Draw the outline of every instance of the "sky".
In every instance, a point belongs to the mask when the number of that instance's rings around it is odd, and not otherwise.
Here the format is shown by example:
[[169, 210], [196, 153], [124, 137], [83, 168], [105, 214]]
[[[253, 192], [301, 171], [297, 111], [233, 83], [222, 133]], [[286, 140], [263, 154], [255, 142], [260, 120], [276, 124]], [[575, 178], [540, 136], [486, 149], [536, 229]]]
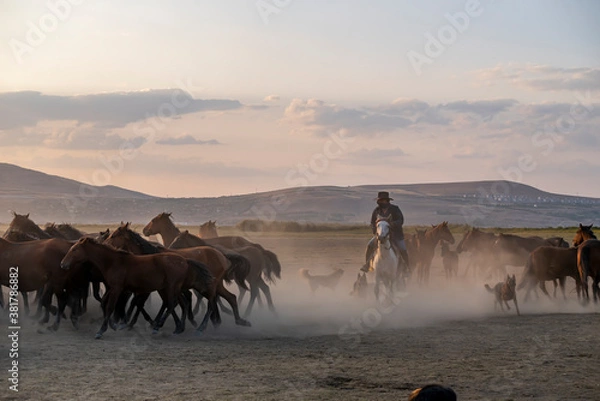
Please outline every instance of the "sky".
[[113, 185], [165, 197], [201, 197], [251, 193], [305, 185], [362, 185], [509, 179], [555, 193], [600, 197], [600, 30], [600, 1], [513, 0], [424, 1], [382, 0], [229, 0], [126, 1], [62, 0], [30, 1], [4, 0], [0, 4], [0, 161], [99, 185]]

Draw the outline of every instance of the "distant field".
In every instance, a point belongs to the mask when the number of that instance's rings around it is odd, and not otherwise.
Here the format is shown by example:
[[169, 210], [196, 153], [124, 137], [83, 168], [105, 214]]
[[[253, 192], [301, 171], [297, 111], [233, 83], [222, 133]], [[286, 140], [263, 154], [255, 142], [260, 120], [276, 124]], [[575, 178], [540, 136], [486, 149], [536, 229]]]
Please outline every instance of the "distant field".
[[[366, 237], [370, 236], [370, 229], [367, 225], [362, 226], [358, 225], [325, 225], [320, 225], [321, 230], [299, 232], [293, 231], [244, 231], [235, 226], [226, 226], [218, 227], [218, 231], [220, 236], [237, 235], [252, 238], [316, 238], [339, 237]], [[546, 228], [491, 228], [481, 229], [484, 231], [498, 233], [509, 233], [524, 236], [536, 235], [546, 238], [557, 236], [562, 237], [567, 241], [571, 241], [577, 229], [576, 227], [548, 227]], [[101, 225], [97, 224], [91, 225], [90, 224], [74, 225], [78, 229], [87, 233], [94, 233], [106, 230], [108, 228], [112, 230], [118, 227], [119, 223]], [[463, 225], [450, 225], [450, 229], [458, 241], [469, 228]], [[195, 225], [193, 226], [179, 225], [180, 230], [188, 230], [195, 235], [199, 235], [199, 226]], [[405, 233], [410, 234], [414, 233], [416, 229], [424, 230], [429, 226], [404, 226]], [[136, 231], [141, 233], [144, 225], [140, 224], [132, 224], [132, 228]], [[0, 224], [0, 232], [4, 233], [8, 226], [7, 224]]]

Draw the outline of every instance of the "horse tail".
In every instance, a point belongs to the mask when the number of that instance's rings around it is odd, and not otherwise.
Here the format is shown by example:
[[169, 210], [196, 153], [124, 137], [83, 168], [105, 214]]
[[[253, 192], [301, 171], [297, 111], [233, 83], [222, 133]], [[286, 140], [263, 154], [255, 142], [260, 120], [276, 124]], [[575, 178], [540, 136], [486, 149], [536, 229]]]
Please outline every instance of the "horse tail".
[[275, 253], [268, 250], [264, 249], [263, 254], [266, 260], [265, 269], [264, 274], [265, 272], [265, 278], [270, 282], [274, 284], [275, 278], [281, 279], [281, 265]]
[[[213, 283], [215, 279], [209, 270], [209, 269], [204, 263], [190, 259], [187, 259], [188, 267], [195, 271], [196, 277], [195, 283], [201, 282], [205, 287], [205, 288], [210, 287]], [[198, 288], [194, 288], [200, 292], [203, 292]]]
[[306, 279], [310, 279], [311, 276], [310, 275], [308, 269], [304, 268], [300, 269], [299, 268], [299, 273], [302, 277]]
[[524, 288], [528, 281], [528, 278], [533, 274], [534, 260], [533, 254], [532, 252], [529, 256], [524, 270], [523, 277], [520, 283], [517, 288], [519, 290], [523, 288]]
[[250, 261], [244, 256], [238, 253], [234, 252], [224, 252], [225, 257], [227, 258], [230, 263], [230, 267], [228, 268], [226, 273], [223, 279], [228, 283], [234, 281], [242, 288], [246, 290], [250, 290], [249, 289], [246, 284], [246, 279], [250, 273], [251, 268]]
[[579, 252], [578, 268], [582, 284], [587, 287], [587, 280], [589, 275], [590, 257], [590, 250], [591, 250], [589, 246], [584, 245], [580, 247]]
[[495, 289], [493, 289], [487, 284], [486, 284], [483, 286], [487, 289], [486, 290], [492, 293], [496, 292], [493, 290]]

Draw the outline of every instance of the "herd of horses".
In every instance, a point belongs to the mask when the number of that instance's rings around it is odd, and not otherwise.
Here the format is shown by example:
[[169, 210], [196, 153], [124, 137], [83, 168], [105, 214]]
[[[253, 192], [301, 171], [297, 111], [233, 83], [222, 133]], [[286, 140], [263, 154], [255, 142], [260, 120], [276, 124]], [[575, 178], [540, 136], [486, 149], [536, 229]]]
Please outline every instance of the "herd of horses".
[[[547, 280], [554, 283], [554, 298], [559, 286], [566, 300], [565, 283], [569, 276], [575, 281], [578, 298], [582, 297], [586, 303], [589, 299], [588, 278], [592, 278], [593, 297], [596, 302], [600, 299], [600, 244], [593, 232], [592, 225], [587, 226], [580, 224], [571, 245], [561, 237], [544, 238], [537, 236], [523, 237], [512, 234], [497, 234], [474, 228], [467, 231], [454, 250], [449, 249], [455, 241], [446, 221], [425, 230], [418, 230], [405, 238], [409, 258], [410, 266], [402, 265], [403, 271], [398, 274], [391, 273], [397, 267], [392, 258], [384, 255], [391, 252], [386, 221], [377, 221], [378, 250], [374, 258], [375, 272], [375, 295], [378, 299], [381, 282], [387, 289], [389, 294], [396, 288], [406, 286], [406, 279], [415, 272], [417, 283], [421, 285], [427, 284], [430, 278], [431, 265], [437, 245], [441, 245], [441, 255], [447, 279], [455, 278], [458, 274], [459, 253], [469, 252], [470, 256], [464, 275], [472, 274], [477, 276], [506, 278], [508, 266], [523, 267], [524, 269], [518, 289], [526, 289], [525, 302], [533, 289], [537, 296], [536, 285], [550, 298], [546, 285]], [[365, 275], [359, 273], [353, 293], [361, 293], [361, 287], [367, 287]], [[395, 276], [402, 279], [394, 281]], [[383, 271], [377, 273], [377, 268]]]
[[[174, 224], [170, 213], [160, 213], [143, 228], [144, 235], [161, 235], [165, 246], [147, 240], [131, 229], [129, 223], [123, 223], [114, 231], [107, 230], [93, 235], [83, 233], [69, 225], [48, 224], [43, 230], [25, 215], [13, 213], [14, 217], [0, 243], [0, 285], [9, 286], [9, 268], [18, 266], [18, 288], [23, 297], [25, 314], [30, 315], [28, 293], [36, 291], [37, 310], [35, 316], [43, 324], [48, 322], [51, 312], [56, 316], [54, 323], [49, 329], [57, 330], [67, 305], [71, 310], [71, 322], [78, 328], [78, 318], [87, 311], [87, 301], [90, 283], [93, 289], [94, 298], [99, 301], [103, 311], [103, 323], [95, 338], [101, 338], [109, 325], [113, 328], [133, 327], [141, 313], [157, 332], [170, 315], [175, 323], [175, 333], [183, 333], [187, 319], [200, 331], [204, 331], [210, 321], [217, 327], [221, 322], [220, 310], [233, 315], [237, 325], [250, 326], [249, 321], [240, 316], [239, 305], [246, 291], [250, 290], [250, 300], [245, 311], [245, 318], [251, 313], [255, 300], [261, 302], [260, 293], [264, 294], [271, 312], [276, 313], [267, 282], [273, 282], [281, 277], [281, 266], [276, 255], [259, 244], [237, 236], [201, 238], [191, 234], [187, 231], [181, 232]], [[149, 296], [156, 291], [163, 301], [160, 311], [153, 319], [144, 308]], [[202, 321], [198, 326], [194, 318], [203, 299], [207, 299]], [[235, 282], [240, 289], [239, 298], [228, 290], [224, 284]], [[106, 288], [104, 294], [100, 294], [100, 283]], [[196, 296], [196, 305], [192, 308], [193, 292]], [[179, 317], [175, 310], [178, 305], [182, 309]], [[220, 302], [221, 298], [229, 304], [229, 309]], [[53, 296], [57, 301], [57, 306], [52, 306]], [[0, 303], [4, 299], [0, 291]]]
[[[55, 322], [48, 328], [56, 331], [69, 306], [71, 323], [77, 328], [79, 317], [86, 313], [90, 285], [94, 298], [100, 303], [103, 313], [102, 324], [95, 338], [101, 338], [107, 328], [133, 328], [140, 314], [152, 325], [154, 332], [160, 331], [169, 315], [175, 321], [175, 333], [183, 333], [187, 320], [201, 332], [211, 323], [217, 327], [221, 322], [221, 312], [232, 315], [237, 326], [251, 326], [247, 319], [256, 301], [262, 304], [262, 295], [272, 313], [276, 314], [269, 285], [281, 277], [281, 265], [276, 254], [260, 245], [240, 236], [218, 236], [215, 222], [209, 221], [200, 227], [200, 237], [178, 229], [169, 213], [160, 213], [143, 228], [142, 234], [146, 237], [160, 235], [164, 245], [147, 240], [124, 222], [112, 232], [108, 230], [94, 234], [86, 234], [67, 224], [47, 224], [43, 229], [26, 216], [12, 212], [14, 217], [0, 243], [0, 306], [3, 306], [2, 286], [9, 286], [9, 270], [18, 266], [18, 288], [22, 295], [25, 314], [30, 315], [28, 293], [36, 292], [36, 317], [42, 324], [49, 323], [51, 313], [55, 315]], [[506, 276], [508, 266], [525, 266], [518, 289], [526, 288], [525, 299], [538, 285], [547, 296], [546, 281], [554, 282], [554, 296], [559, 285], [565, 298], [565, 281], [569, 276], [575, 280], [578, 297], [589, 300], [587, 280], [591, 276], [594, 301], [600, 300], [600, 244], [590, 226], [580, 225], [571, 246], [562, 238], [522, 237], [510, 234], [496, 234], [473, 228], [466, 232], [454, 251], [448, 247], [456, 242], [447, 221], [407, 236], [406, 242], [410, 263], [403, 271], [396, 271], [397, 257], [389, 245], [389, 234], [385, 234], [386, 221], [376, 226], [379, 243], [389, 254], [375, 256], [377, 277], [376, 296], [382, 283], [391, 293], [398, 278], [408, 279], [415, 270], [418, 284], [427, 285], [436, 248], [440, 244], [447, 278], [456, 276], [458, 269], [458, 254], [468, 251], [471, 255], [465, 273]], [[146, 302], [154, 291], [163, 299], [160, 311], [153, 317], [145, 310]], [[242, 318], [239, 306], [248, 290], [251, 294]], [[239, 297], [229, 291], [226, 284], [234, 284], [239, 288]], [[366, 285], [365, 276], [360, 274], [357, 283]], [[194, 318], [203, 309], [200, 325]], [[385, 272], [384, 263], [394, 268]]]

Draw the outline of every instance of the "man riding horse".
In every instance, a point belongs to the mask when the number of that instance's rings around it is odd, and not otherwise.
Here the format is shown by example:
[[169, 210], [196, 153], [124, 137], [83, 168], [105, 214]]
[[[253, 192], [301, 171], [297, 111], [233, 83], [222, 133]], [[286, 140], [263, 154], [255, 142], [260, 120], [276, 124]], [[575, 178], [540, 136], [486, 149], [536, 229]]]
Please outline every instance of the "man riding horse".
[[[376, 226], [378, 220], [386, 220], [390, 224], [391, 230], [391, 243], [397, 255], [402, 256], [398, 258], [398, 273], [402, 270], [401, 267], [402, 260], [408, 269], [409, 263], [408, 254], [404, 238], [403, 227], [404, 219], [403, 215], [399, 207], [390, 203], [391, 199], [388, 192], [380, 191], [376, 199], [378, 205], [373, 211], [371, 219], [371, 226], [373, 234], [376, 235]], [[375, 235], [368, 243], [366, 254], [366, 263], [360, 270], [367, 272], [372, 270], [371, 262], [377, 246], [377, 240]]]

